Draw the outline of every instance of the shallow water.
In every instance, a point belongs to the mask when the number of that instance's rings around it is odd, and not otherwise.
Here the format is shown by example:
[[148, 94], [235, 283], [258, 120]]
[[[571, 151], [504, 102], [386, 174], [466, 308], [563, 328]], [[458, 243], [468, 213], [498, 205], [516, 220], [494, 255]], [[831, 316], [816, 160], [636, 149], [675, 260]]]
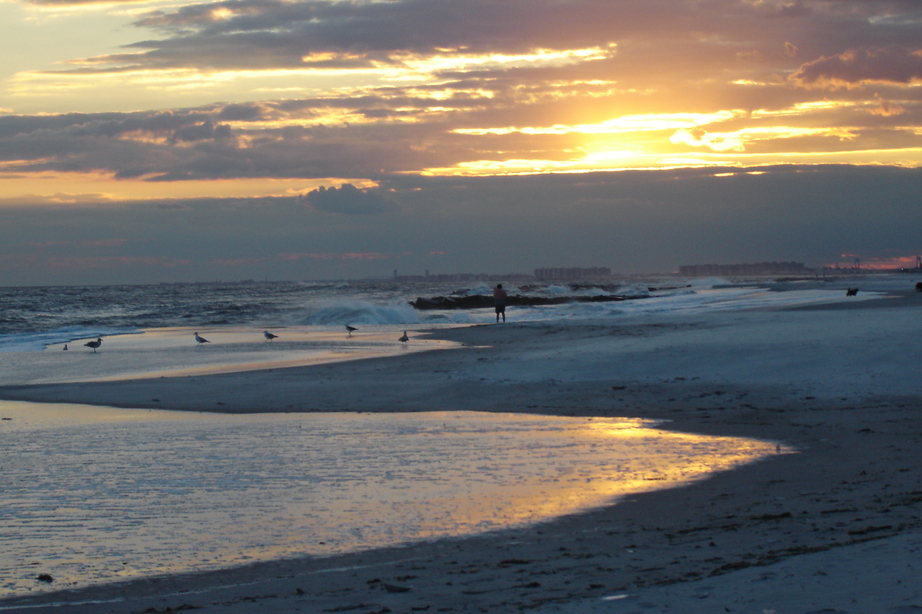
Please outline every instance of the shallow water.
[[[404, 330], [382, 325], [371, 330], [363, 328], [349, 337], [342, 328], [294, 327], [273, 329], [278, 338], [267, 343], [261, 328], [227, 326], [208, 329], [177, 328], [151, 329], [132, 334], [124, 334], [105, 337], [97, 352], [85, 347], [82, 342], [50, 345], [42, 351], [22, 352], [0, 352], [0, 385], [15, 385], [159, 378], [283, 368], [383, 356], [404, 355], [411, 352], [454, 348], [460, 346], [451, 342], [421, 338], [411, 331], [408, 344], [397, 341]], [[200, 332], [210, 342], [200, 346], [194, 341], [193, 332]]]
[[[774, 443], [671, 433], [654, 429], [651, 422], [627, 419], [593, 419], [474, 413], [377, 414], [268, 414], [243, 416], [0, 402], [0, 437], [2, 441], [0, 484], [4, 520], [0, 529], [0, 597], [160, 574], [213, 569], [273, 558], [329, 554], [516, 527], [603, 505], [629, 493], [673, 486], [776, 453]], [[55, 577], [52, 585], [35, 581], [42, 572]]]

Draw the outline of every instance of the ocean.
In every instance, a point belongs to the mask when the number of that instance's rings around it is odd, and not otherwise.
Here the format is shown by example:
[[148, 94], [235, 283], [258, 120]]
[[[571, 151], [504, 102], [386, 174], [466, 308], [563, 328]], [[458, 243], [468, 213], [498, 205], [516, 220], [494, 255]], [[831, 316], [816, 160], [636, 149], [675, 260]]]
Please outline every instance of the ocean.
[[[417, 311], [408, 302], [419, 297], [480, 294], [491, 295], [493, 282], [409, 283], [386, 281], [223, 283], [96, 286], [0, 287], [0, 352], [39, 351], [51, 345], [160, 328], [249, 326], [253, 328], [294, 326], [341, 330], [346, 324], [365, 327], [418, 328], [487, 323], [495, 320], [491, 309]], [[520, 294], [541, 297], [624, 295], [643, 298], [613, 302], [577, 303], [507, 309], [508, 322], [613, 318], [636, 315], [743, 309], [838, 301], [852, 280], [840, 279], [779, 282], [768, 280], [685, 279], [669, 277], [650, 278], [579, 283], [575, 288], [565, 283], [503, 284], [510, 295]], [[858, 301], [908, 283], [905, 276], [873, 277], [873, 290], [859, 293]], [[861, 282], [870, 283], [872, 278], [863, 278]]]

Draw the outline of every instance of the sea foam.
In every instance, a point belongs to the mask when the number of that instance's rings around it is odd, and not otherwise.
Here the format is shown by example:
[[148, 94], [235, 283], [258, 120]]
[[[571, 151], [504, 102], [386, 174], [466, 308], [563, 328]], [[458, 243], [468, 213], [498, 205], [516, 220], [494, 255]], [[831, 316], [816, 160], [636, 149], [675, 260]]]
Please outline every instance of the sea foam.
[[420, 317], [418, 312], [406, 302], [399, 302], [381, 305], [368, 302], [353, 300], [321, 303], [317, 308], [312, 309], [303, 317], [302, 324], [316, 326], [323, 326], [341, 324], [386, 325], [391, 324], [415, 324], [420, 322]]

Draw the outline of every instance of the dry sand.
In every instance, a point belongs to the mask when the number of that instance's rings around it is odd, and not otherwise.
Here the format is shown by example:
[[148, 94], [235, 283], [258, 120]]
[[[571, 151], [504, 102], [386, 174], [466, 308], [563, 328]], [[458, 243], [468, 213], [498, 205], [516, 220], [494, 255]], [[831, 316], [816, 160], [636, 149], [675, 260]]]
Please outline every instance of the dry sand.
[[800, 449], [683, 488], [637, 495], [617, 505], [519, 530], [327, 558], [275, 562], [205, 574], [166, 577], [0, 602], [7, 612], [163, 612], [187, 609], [234, 614], [257, 612], [613, 612], [892, 613], [922, 612], [922, 425], [918, 366], [922, 360], [919, 328], [922, 294], [906, 293], [893, 298], [798, 309], [639, 317], [613, 323], [525, 324], [469, 327], [432, 333], [465, 345], [463, 349], [416, 353], [333, 364], [216, 375], [113, 382], [0, 387], [0, 398], [232, 412], [271, 411], [378, 411], [477, 410], [589, 416], [631, 416], [670, 420], [662, 428], [779, 440]]

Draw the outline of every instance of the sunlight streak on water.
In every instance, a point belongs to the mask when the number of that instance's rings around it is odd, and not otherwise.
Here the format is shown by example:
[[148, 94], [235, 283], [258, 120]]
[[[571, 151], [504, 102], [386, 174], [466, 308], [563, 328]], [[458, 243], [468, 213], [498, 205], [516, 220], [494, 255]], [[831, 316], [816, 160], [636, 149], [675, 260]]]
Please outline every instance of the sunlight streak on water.
[[[207, 570], [273, 558], [330, 554], [514, 527], [604, 505], [625, 494], [672, 486], [775, 453], [775, 443], [670, 433], [651, 428], [652, 422], [630, 419], [570, 418], [469, 412], [408, 414], [285, 414], [231, 415], [0, 402], [0, 432], [3, 442], [0, 496], [4, 517], [0, 535], [0, 596], [86, 585], [155, 574]], [[49, 573], [57, 580], [51, 586], [35, 582], [39, 573]]]

